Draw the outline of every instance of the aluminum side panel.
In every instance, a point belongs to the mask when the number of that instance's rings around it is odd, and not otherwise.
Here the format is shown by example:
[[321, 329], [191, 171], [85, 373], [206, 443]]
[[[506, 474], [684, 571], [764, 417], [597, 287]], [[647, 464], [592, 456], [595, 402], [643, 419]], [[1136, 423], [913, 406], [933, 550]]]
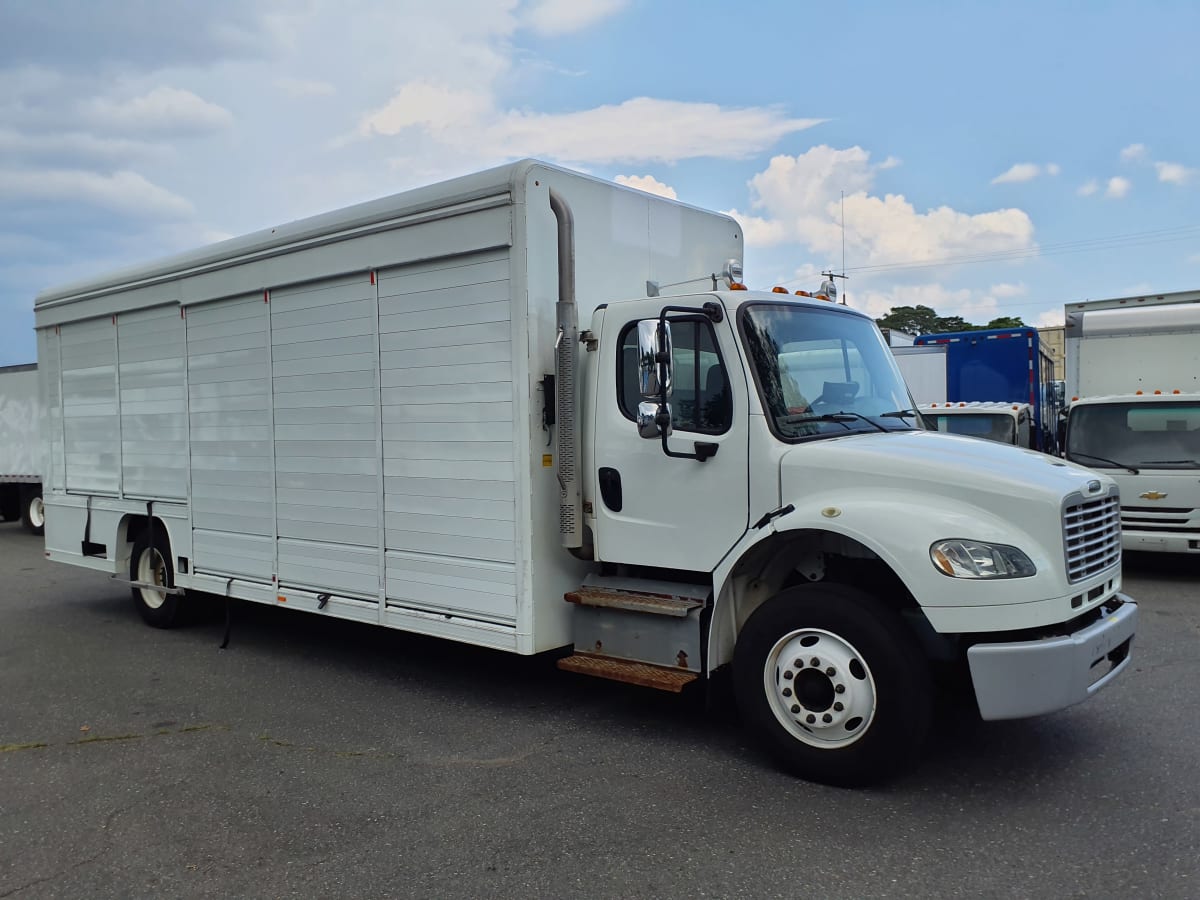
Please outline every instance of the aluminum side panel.
[[118, 319], [119, 381], [120, 387], [122, 490], [126, 497], [186, 500], [187, 472], [187, 431], [185, 393], [184, 321], [176, 306], [127, 313]]

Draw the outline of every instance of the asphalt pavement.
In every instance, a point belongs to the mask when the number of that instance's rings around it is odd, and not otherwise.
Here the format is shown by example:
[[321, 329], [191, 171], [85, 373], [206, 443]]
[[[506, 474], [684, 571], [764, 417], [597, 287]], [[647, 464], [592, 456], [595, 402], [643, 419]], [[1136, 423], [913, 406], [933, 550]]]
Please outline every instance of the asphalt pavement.
[[123, 587], [99, 573], [44, 561], [40, 540], [4, 523], [0, 528], [0, 897], [785, 897], [1194, 898], [1200, 895], [1200, 558], [1130, 557], [1126, 562], [1126, 591], [1142, 604], [1132, 669], [1097, 697], [1069, 710], [1034, 720], [982, 723], [960, 713], [940, 716], [922, 765], [896, 781], [870, 790], [843, 790], [806, 783], [782, 772], [744, 737], [733, 709], [558, 671], [548, 658], [526, 658], [253, 604], [235, 604], [231, 644], [223, 651], [224, 609], [214, 603], [189, 627], [164, 632], [144, 626]]

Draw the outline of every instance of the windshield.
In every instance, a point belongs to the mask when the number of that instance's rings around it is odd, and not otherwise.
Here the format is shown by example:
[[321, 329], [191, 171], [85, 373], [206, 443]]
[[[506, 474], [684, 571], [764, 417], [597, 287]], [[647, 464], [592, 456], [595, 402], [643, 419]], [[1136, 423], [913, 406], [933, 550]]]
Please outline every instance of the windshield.
[[1014, 444], [1016, 436], [1014, 419], [1009, 415], [990, 413], [933, 414], [924, 410], [925, 421], [931, 430], [981, 438], [1008, 444]]
[[824, 308], [798, 304], [753, 303], [743, 308], [740, 326], [765, 411], [774, 433], [785, 440], [830, 436], [853, 432], [907, 430], [918, 427], [908, 390], [874, 321], [832, 307]]
[[1115, 403], [1076, 406], [1070, 410], [1067, 427], [1067, 458], [1093, 468], [1131, 467], [1200, 469], [1200, 404], [1179, 402]]

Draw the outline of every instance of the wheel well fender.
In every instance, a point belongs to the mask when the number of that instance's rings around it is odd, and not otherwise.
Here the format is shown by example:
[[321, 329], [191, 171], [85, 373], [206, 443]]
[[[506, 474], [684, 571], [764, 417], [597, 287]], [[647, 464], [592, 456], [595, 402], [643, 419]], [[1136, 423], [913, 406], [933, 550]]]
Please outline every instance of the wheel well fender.
[[[126, 568], [130, 565], [134, 544], [148, 532], [148, 517], [142, 514], [126, 514], [120, 521], [117, 528], [116, 557]], [[178, 545], [171, 533], [171, 526], [168, 520], [154, 516], [150, 528], [156, 537], [164, 536], [172, 553]], [[172, 560], [173, 569], [176, 563]]]
[[756, 609], [784, 588], [798, 583], [819, 582], [851, 585], [866, 591], [890, 607], [913, 619], [913, 614], [925, 621], [915, 597], [896, 570], [877, 552], [854, 537], [832, 529], [800, 528], [773, 532], [733, 554], [714, 574], [714, 603], [707, 636], [707, 668], [709, 672], [732, 661], [734, 646], [744, 624]]

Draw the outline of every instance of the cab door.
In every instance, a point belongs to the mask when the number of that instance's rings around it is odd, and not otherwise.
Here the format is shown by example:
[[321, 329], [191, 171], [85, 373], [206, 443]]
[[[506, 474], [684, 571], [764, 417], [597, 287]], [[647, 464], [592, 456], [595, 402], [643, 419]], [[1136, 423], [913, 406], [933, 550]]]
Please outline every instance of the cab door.
[[637, 324], [642, 319], [657, 319], [664, 301], [658, 299], [610, 305], [605, 317], [597, 376], [593, 459], [596, 496], [592, 498], [597, 559], [610, 562], [710, 572], [748, 528], [748, 390], [741, 352], [728, 314], [715, 323], [701, 313], [669, 313], [673, 347], [672, 432], [666, 441], [673, 452], [694, 453], [698, 444], [710, 445], [703, 452], [716, 451], [705, 460], [667, 456], [660, 437], [642, 438], [635, 421], [640, 396], [638, 375]]

